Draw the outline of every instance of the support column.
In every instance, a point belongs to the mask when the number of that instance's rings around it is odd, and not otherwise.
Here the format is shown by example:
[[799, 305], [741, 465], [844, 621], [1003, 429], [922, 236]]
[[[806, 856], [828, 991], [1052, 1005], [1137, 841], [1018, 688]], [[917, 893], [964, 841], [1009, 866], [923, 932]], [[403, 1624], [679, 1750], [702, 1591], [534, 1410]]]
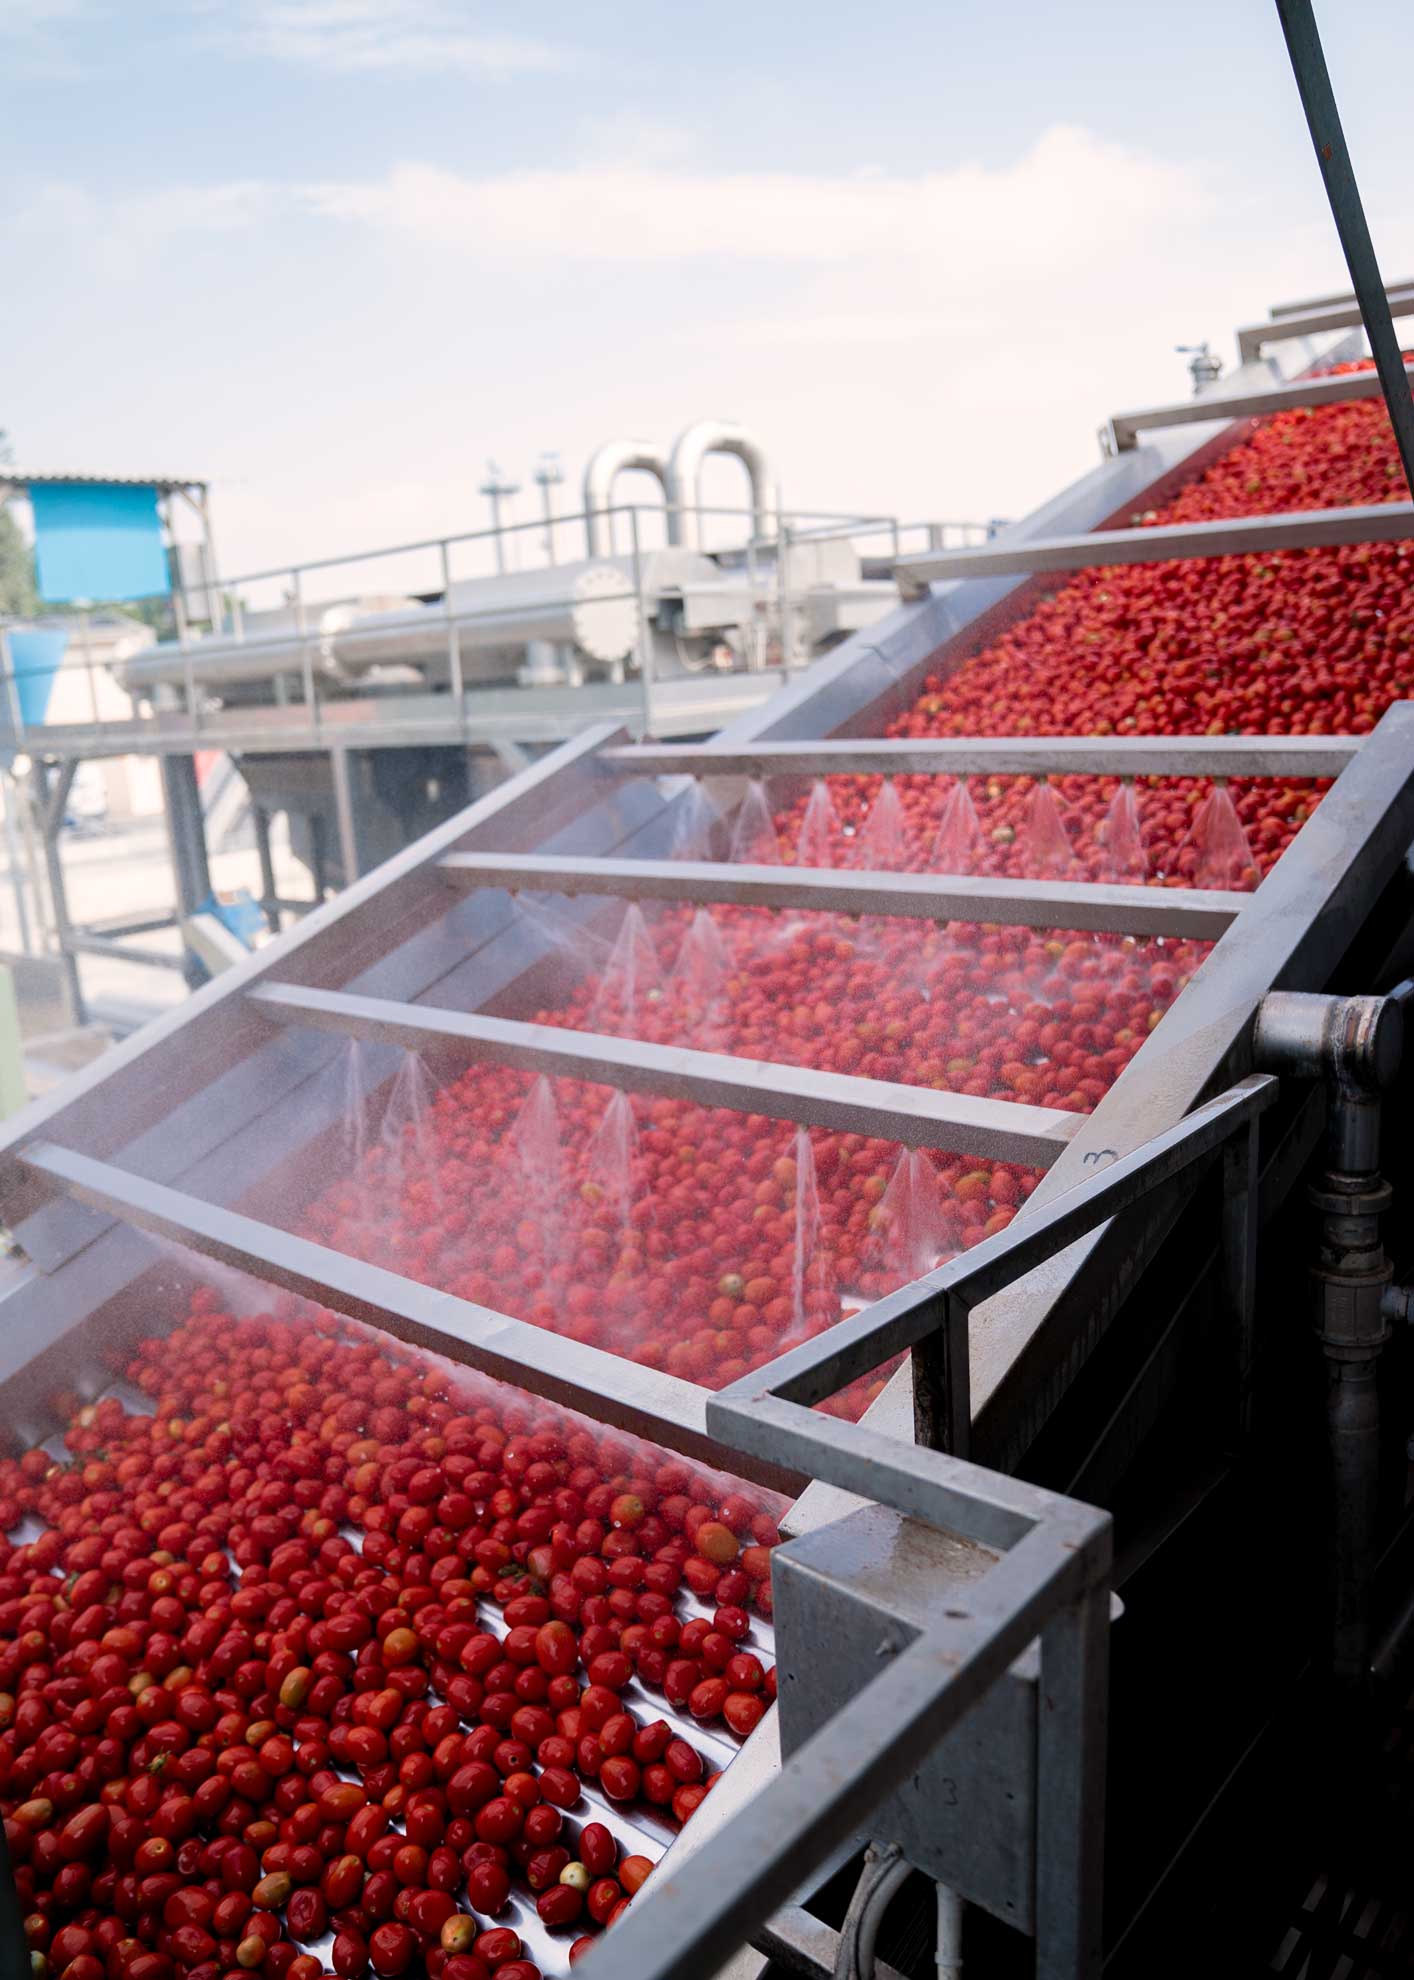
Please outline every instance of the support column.
[[349, 752], [346, 747], [334, 747], [330, 753], [331, 770], [340, 861], [344, 886], [349, 886], [361, 876]]
[[77, 759], [68, 759], [52, 767], [36, 761], [34, 769], [35, 789], [55, 930], [74, 1025], [83, 1025], [87, 1017], [76, 956], [71, 944], [72, 925], [69, 917], [65, 878], [59, 841], [70, 791], [78, 768]]
[[261, 905], [270, 932], [275, 935], [281, 933], [281, 922], [270, 835], [270, 814], [258, 803], [251, 808], [260, 867], [262, 896]]
[[[180, 919], [198, 913], [212, 893], [203, 813], [193, 757], [189, 755], [168, 755], [160, 759], [169, 839]], [[184, 964], [184, 974], [189, 986], [196, 989], [208, 980], [207, 971], [188, 949]]]

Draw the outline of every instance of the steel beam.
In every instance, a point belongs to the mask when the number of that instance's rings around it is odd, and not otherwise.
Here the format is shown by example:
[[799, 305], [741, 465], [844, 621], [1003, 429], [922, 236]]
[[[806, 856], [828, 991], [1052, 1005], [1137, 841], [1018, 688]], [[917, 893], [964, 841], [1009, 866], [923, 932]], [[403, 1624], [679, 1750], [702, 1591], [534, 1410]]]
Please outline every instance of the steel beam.
[[[1302, 338], [1334, 331], [1358, 330], [1365, 326], [1359, 305], [1351, 301], [1303, 311], [1286, 312], [1272, 319], [1239, 328], [1236, 334], [1240, 362], [1246, 363], [1256, 359], [1268, 345], [1289, 339]], [[1390, 316], [1414, 315], [1414, 288], [1389, 294]]]
[[1085, 1118], [1075, 1113], [788, 1065], [475, 1014], [468, 1014], [277, 983], [254, 988], [248, 997], [253, 1008], [274, 1022], [309, 1026], [413, 1049], [451, 1048], [468, 1058], [554, 1076], [566, 1076], [640, 1092], [927, 1147], [972, 1153], [992, 1159], [1049, 1166]]
[[1062, 571], [1188, 559], [1405, 540], [1414, 537], [1414, 503], [1403, 501], [1202, 522], [1119, 528], [1011, 543], [1004, 536], [974, 549], [920, 553], [899, 559], [895, 567], [901, 588], [910, 596], [936, 580]]
[[634, 745], [604, 750], [599, 761], [615, 772], [660, 776], [693, 775], [810, 777], [836, 775], [1046, 775], [1319, 777], [1337, 777], [1366, 740], [1359, 736], [1217, 736], [1183, 737], [1113, 735], [1109, 736], [906, 739], [841, 739], [753, 743], [746, 746], [707, 743]]
[[[1267, 313], [1272, 319], [1303, 314], [1313, 310], [1352, 304], [1356, 299], [1351, 290], [1272, 306]], [[1386, 297], [1392, 298], [1406, 291], [1414, 291], [1414, 277], [1390, 281], [1385, 284]]]
[[[1109, 423], [1116, 447], [1122, 451], [1135, 447], [1139, 433], [1184, 425], [1257, 416], [1263, 417], [1282, 411], [1381, 398], [1383, 387], [1376, 371], [1370, 370], [1321, 376], [1231, 395], [1214, 393], [1144, 410], [1113, 415]], [[1414, 362], [1403, 366], [1406, 382], [1414, 381]]]
[[[695, 1385], [438, 1290], [251, 1218], [50, 1143], [39, 1142], [23, 1150], [24, 1163], [80, 1201], [113, 1215], [128, 1224], [384, 1331], [415, 1348], [444, 1356], [718, 1468], [723, 1464], [723, 1447], [706, 1435], [706, 1392]], [[804, 1474], [746, 1457], [740, 1474], [792, 1495], [800, 1489]]]
[[666, 860], [627, 860], [535, 855], [450, 854], [439, 865], [454, 885], [672, 901], [725, 903], [737, 906], [953, 921], [1215, 940], [1229, 928], [1250, 898], [1246, 893], [1073, 882], [1048, 882], [876, 871], [838, 872], [830, 869]]

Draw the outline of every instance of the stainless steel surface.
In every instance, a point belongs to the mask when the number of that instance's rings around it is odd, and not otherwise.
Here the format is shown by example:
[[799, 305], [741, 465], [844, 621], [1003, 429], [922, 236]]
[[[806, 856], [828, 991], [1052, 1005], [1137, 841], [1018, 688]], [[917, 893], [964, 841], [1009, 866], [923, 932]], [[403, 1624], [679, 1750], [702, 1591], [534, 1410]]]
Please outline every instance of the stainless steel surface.
[[[28, 737], [48, 758], [101, 759], [134, 754], [163, 756], [217, 748], [236, 754], [323, 751], [337, 741], [362, 750], [442, 744], [557, 744], [604, 720], [638, 732], [643, 716], [639, 684], [601, 679], [577, 686], [471, 687], [459, 701], [448, 691], [401, 692], [323, 702], [312, 712], [301, 703], [204, 711], [197, 727], [184, 711], [160, 711], [125, 722], [48, 724]], [[754, 672], [695, 675], [661, 681], [654, 690], [654, 719], [658, 732], [671, 735], [695, 735], [762, 705], [784, 678], [777, 669]]]
[[[1313, 310], [1355, 304], [1356, 298], [1349, 290], [1271, 306], [1267, 314], [1273, 319], [1288, 316], [1305, 314]], [[1414, 292], [1414, 279], [1397, 279], [1385, 283], [1386, 297], [1394, 297], [1406, 291]]]
[[[1246, 363], [1257, 359], [1269, 346], [1288, 340], [1310, 337], [1336, 331], [1360, 330], [1365, 326], [1359, 305], [1352, 301], [1316, 307], [1302, 311], [1294, 308], [1268, 320], [1239, 328], [1236, 333], [1240, 361]], [[1414, 287], [1389, 293], [1388, 300], [1392, 316], [1414, 315]]]
[[[804, 1875], [841, 1837], [856, 1832], [872, 1806], [917, 1768], [918, 1757], [950, 1732], [1048, 1623], [1104, 1583], [1110, 1557], [1108, 1519], [1034, 1492], [1009, 1552], [945, 1609], [933, 1630], [897, 1653], [884, 1652], [881, 1674], [851, 1700], [734, 1819], [679, 1865], [671, 1856], [616, 1930], [610, 1948], [596, 1947], [585, 1957], [586, 1974], [631, 1971], [638, 1980], [698, 1980], [748, 1935], [756, 1922], [788, 1900]], [[1085, 1727], [1083, 1737], [1103, 1739], [1090, 1711], [1094, 1693], [1074, 1659], [1068, 1667], [1052, 1646], [1040, 1678]], [[1038, 1946], [1038, 1970], [1053, 1980], [1081, 1980], [1099, 1970], [1092, 1961], [1069, 1959], [1074, 1929]], [[955, 1489], [972, 1470], [931, 1453], [913, 1453], [914, 1467], [930, 1476], [935, 1506], [953, 1506]], [[1037, 1792], [1046, 1794], [1049, 1780], [1043, 1773]], [[1081, 1834], [1091, 1812], [1082, 1810]]]
[[714, 902], [798, 911], [819, 910], [852, 916], [868, 914], [1215, 940], [1229, 928], [1250, 898], [1249, 894], [1076, 882], [1027, 881], [882, 871], [839, 872], [830, 869], [666, 860], [609, 860], [568, 856], [448, 854], [440, 868], [455, 885], [554, 891], [566, 895], [605, 895], [673, 901]]
[[[933, 1629], [976, 1589], [994, 1557], [884, 1507], [873, 1506], [783, 1547], [773, 1572], [781, 1748], [786, 1762], [877, 1674], [883, 1644], [892, 1656]], [[1037, 1661], [1030, 1655], [1007, 1671], [956, 1729], [924, 1758], [920, 1756], [904, 1785], [857, 1826], [859, 1848], [874, 1834], [899, 1844], [914, 1867], [955, 1886], [968, 1898], [1024, 1932], [1034, 1930], [1036, 1802]]]
[[1276, 0], [1278, 13], [1316, 157], [1374, 361], [1410, 493], [1414, 496], [1414, 405], [1392, 320], [1390, 301], [1382, 280], [1332, 86], [1311, 0]]
[[641, 743], [603, 751], [599, 761], [616, 772], [632, 774], [811, 778], [832, 775], [1040, 775], [1334, 777], [1357, 755], [1363, 736], [1225, 736], [1212, 737], [1160, 736], [955, 738], [918, 740], [859, 738], [748, 743]]
[[665, 502], [669, 501], [668, 460], [663, 450], [647, 442], [632, 440], [612, 440], [601, 445], [590, 458], [584, 469], [582, 493], [587, 556], [598, 558], [612, 548], [612, 517], [614, 485], [620, 472], [641, 471], [654, 475], [663, 491]]
[[742, 460], [750, 481], [753, 532], [756, 538], [769, 538], [778, 526], [773, 507], [774, 478], [762, 448], [751, 433], [731, 421], [702, 421], [684, 430], [674, 442], [667, 469], [668, 531], [670, 544], [700, 546], [703, 507], [700, 481], [702, 466], [711, 454], [727, 454]]
[[[1215, 394], [1112, 416], [1108, 426], [1120, 451], [1134, 447], [1140, 433], [1162, 428], [1209, 421], [1216, 417], [1237, 418], [1253, 416], [1264, 417], [1285, 410], [1381, 398], [1384, 387], [1377, 373], [1372, 370], [1301, 379], [1251, 392]], [[1414, 362], [1402, 365], [1406, 382], [1414, 379]]]
[[[439, 1354], [712, 1464], [721, 1465], [723, 1452], [705, 1433], [705, 1391], [685, 1382], [480, 1306], [227, 1209], [42, 1141], [25, 1150], [25, 1163], [79, 1199], [139, 1229], [178, 1242], [197, 1253], [386, 1331], [413, 1347]], [[775, 1489], [794, 1493], [804, 1480], [785, 1467], [754, 1466], [750, 1475]]]
[[1414, 536], [1414, 503], [1402, 501], [1202, 522], [1119, 528], [1013, 543], [1003, 538], [974, 549], [910, 555], [896, 565], [901, 587], [910, 594], [933, 582], [961, 578], [1074, 570], [1103, 566], [1347, 545], [1377, 541], [1402, 541]]
[[966, 1151], [998, 1160], [1048, 1165], [1084, 1118], [1068, 1112], [770, 1062], [744, 1059], [618, 1037], [274, 983], [251, 990], [251, 1004], [275, 1022], [305, 1025], [415, 1049], [437, 1045], [459, 1049], [470, 1059], [595, 1081], [625, 1090], [674, 1097], [849, 1132], [862, 1132], [914, 1146]]

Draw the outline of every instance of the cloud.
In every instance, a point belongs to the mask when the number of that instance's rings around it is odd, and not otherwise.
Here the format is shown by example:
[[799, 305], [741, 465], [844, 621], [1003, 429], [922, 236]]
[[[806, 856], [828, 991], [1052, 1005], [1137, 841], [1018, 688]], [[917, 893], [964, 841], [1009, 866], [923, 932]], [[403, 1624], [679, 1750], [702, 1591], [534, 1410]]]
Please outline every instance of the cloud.
[[[899, 345], [978, 333], [988, 328], [988, 318], [978, 313], [918, 313], [891, 311], [869, 313], [808, 314], [797, 317], [740, 322], [731, 327], [731, 340], [742, 346], [770, 348], [849, 344], [879, 346]], [[718, 327], [696, 333], [695, 340], [716, 347], [720, 345], [722, 333]]]
[[279, 210], [284, 196], [273, 185], [254, 179], [157, 188], [111, 201], [65, 181], [43, 183], [11, 208], [8, 231], [50, 248], [58, 239], [66, 242], [69, 266], [86, 268], [104, 279], [144, 278], [152, 261], [171, 243], [216, 235], [244, 234]]
[[233, 32], [238, 45], [246, 51], [277, 62], [334, 75], [392, 73], [424, 75], [454, 73], [496, 78], [562, 69], [574, 63], [573, 51], [530, 36], [481, 31], [467, 21], [467, 10], [435, 0], [246, 0]]
[[610, 163], [472, 178], [428, 163], [401, 163], [380, 179], [326, 183], [305, 188], [300, 198], [325, 217], [366, 224], [496, 258], [615, 263], [703, 260], [879, 265], [909, 258], [932, 265], [949, 289], [959, 278], [1016, 281], [1126, 249], [1157, 221], [1199, 212], [1206, 196], [1199, 174], [1065, 125], [1048, 130], [1018, 162], [996, 170], [970, 164], [912, 176], [663, 171]]
[[87, 14], [86, 0], [0, 0], [0, 63], [10, 76], [32, 79], [61, 79], [73, 76], [78, 69], [62, 30]]

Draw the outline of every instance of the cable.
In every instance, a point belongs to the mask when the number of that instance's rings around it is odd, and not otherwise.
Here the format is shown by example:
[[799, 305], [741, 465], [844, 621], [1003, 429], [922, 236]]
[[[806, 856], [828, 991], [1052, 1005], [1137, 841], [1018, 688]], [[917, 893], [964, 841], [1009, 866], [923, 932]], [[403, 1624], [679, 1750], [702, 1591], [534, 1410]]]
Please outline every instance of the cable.
[[880, 1849], [872, 1843], [866, 1851], [864, 1865], [842, 1927], [833, 1980], [872, 1980], [876, 1940], [886, 1911], [913, 1870], [894, 1843]]

